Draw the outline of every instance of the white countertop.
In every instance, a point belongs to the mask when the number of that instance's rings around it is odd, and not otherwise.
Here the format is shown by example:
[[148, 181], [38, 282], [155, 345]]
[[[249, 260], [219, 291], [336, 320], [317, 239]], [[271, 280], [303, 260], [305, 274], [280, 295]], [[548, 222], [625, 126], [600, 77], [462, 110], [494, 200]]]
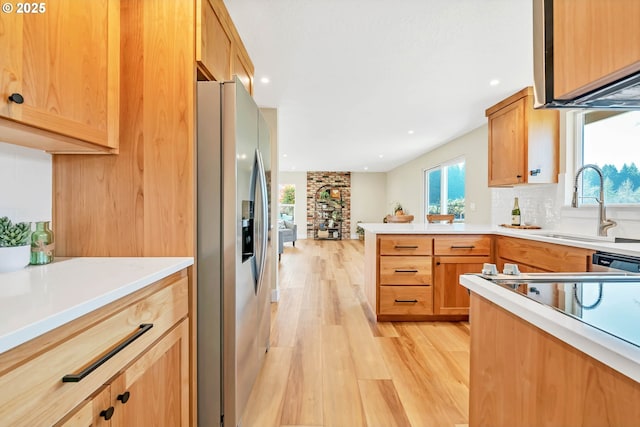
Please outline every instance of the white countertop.
[[72, 258], [41, 266], [31, 266], [12, 273], [0, 273], [0, 354], [8, 350], [140, 289], [193, 264], [193, 257], [151, 257], [129, 258], [105, 257], [103, 258]]
[[458, 223], [450, 224], [408, 223], [358, 223], [365, 231], [376, 235], [381, 234], [486, 234], [501, 235], [563, 245], [634, 256], [640, 256], [640, 243], [613, 243], [611, 238], [607, 238], [588, 235], [583, 236], [575, 235], [578, 239], [586, 237], [597, 241], [585, 241], [551, 237], [545, 236], [545, 234], [560, 234], [571, 236], [571, 234], [562, 232], [561, 230], [541, 229], [528, 230], [524, 229], [514, 229], [490, 225]]
[[636, 381], [640, 383], [640, 348], [599, 330], [552, 308], [527, 298], [480, 277], [471, 275], [460, 275], [460, 284], [479, 295], [541, 329]]

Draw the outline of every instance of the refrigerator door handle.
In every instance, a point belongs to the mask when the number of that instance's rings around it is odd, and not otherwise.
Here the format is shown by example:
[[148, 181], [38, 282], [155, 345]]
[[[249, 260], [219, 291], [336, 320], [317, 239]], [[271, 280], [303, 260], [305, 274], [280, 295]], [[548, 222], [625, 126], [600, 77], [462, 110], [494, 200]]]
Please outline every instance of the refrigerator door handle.
[[262, 240], [260, 243], [262, 244], [261, 257], [259, 261], [258, 279], [257, 282], [256, 293], [258, 293], [263, 281], [264, 281], [263, 275], [265, 268], [267, 256], [269, 224], [268, 223], [268, 199], [266, 175], [263, 160], [260, 151], [256, 148], [256, 158], [258, 170], [258, 174], [261, 191], [261, 199], [262, 207], [261, 211], [262, 217]]

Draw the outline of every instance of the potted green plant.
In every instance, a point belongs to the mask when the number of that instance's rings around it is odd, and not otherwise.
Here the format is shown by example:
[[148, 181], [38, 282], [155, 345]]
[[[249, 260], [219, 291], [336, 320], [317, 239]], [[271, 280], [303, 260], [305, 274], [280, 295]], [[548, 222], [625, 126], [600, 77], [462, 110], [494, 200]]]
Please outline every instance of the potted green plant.
[[[359, 225], [357, 225], [356, 232], [356, 233], [358, 236], [359, 240], [363, 241], [364, 240], [364, 236], [365, 230]], [[361, 223], [361, 221], [358, 221], [357, 224]]]
[[0, 218], [0, 273], [19, 270], [29, 264], [31, 248], [30, 242], [31, 230], [31, 223], [24, 222], [13, 224], [9, 218], [5, 216]]
[[402, 205], [398, 202], [394, 202], [393, 211], [396, 216], [404, 215], [404, 213]]

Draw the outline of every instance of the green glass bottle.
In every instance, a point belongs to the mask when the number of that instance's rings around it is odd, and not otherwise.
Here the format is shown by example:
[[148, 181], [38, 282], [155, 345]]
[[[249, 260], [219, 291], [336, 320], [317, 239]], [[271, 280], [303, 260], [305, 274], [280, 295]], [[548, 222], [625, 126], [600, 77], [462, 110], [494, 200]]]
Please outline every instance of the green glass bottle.
[[514, 202], [514, 206], [511, 213], [511, 225], [514, 226], [520, 226], [521, 224], [521, 212], [519, 207], [518, 198], [519, 197], [515, 197]]
[[49, 226], [50, 222], [48, 221], [44, 221], [40, 222], [36, 222], [36, 230], [32, 233], [31, 240], [31, 257], [30, 264], [35, 265], [41, 265], [51, 263], [54, 257], [54, 236], [52, 231]]

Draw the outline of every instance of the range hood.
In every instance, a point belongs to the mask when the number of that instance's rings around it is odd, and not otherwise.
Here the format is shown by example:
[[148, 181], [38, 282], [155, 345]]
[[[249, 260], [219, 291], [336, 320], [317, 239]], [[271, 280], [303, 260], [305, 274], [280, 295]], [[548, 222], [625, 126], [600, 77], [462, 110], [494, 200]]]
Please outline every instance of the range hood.
[[640, 61], [601, 79], [583, 91], [572, 95], [567, 99], [556, 99], [554, 93], [554, 45], [553, 6], [554, 0], [533, 0], [534, 56], [534, 108], [573, 108], [596, 109], [640, 109]]

